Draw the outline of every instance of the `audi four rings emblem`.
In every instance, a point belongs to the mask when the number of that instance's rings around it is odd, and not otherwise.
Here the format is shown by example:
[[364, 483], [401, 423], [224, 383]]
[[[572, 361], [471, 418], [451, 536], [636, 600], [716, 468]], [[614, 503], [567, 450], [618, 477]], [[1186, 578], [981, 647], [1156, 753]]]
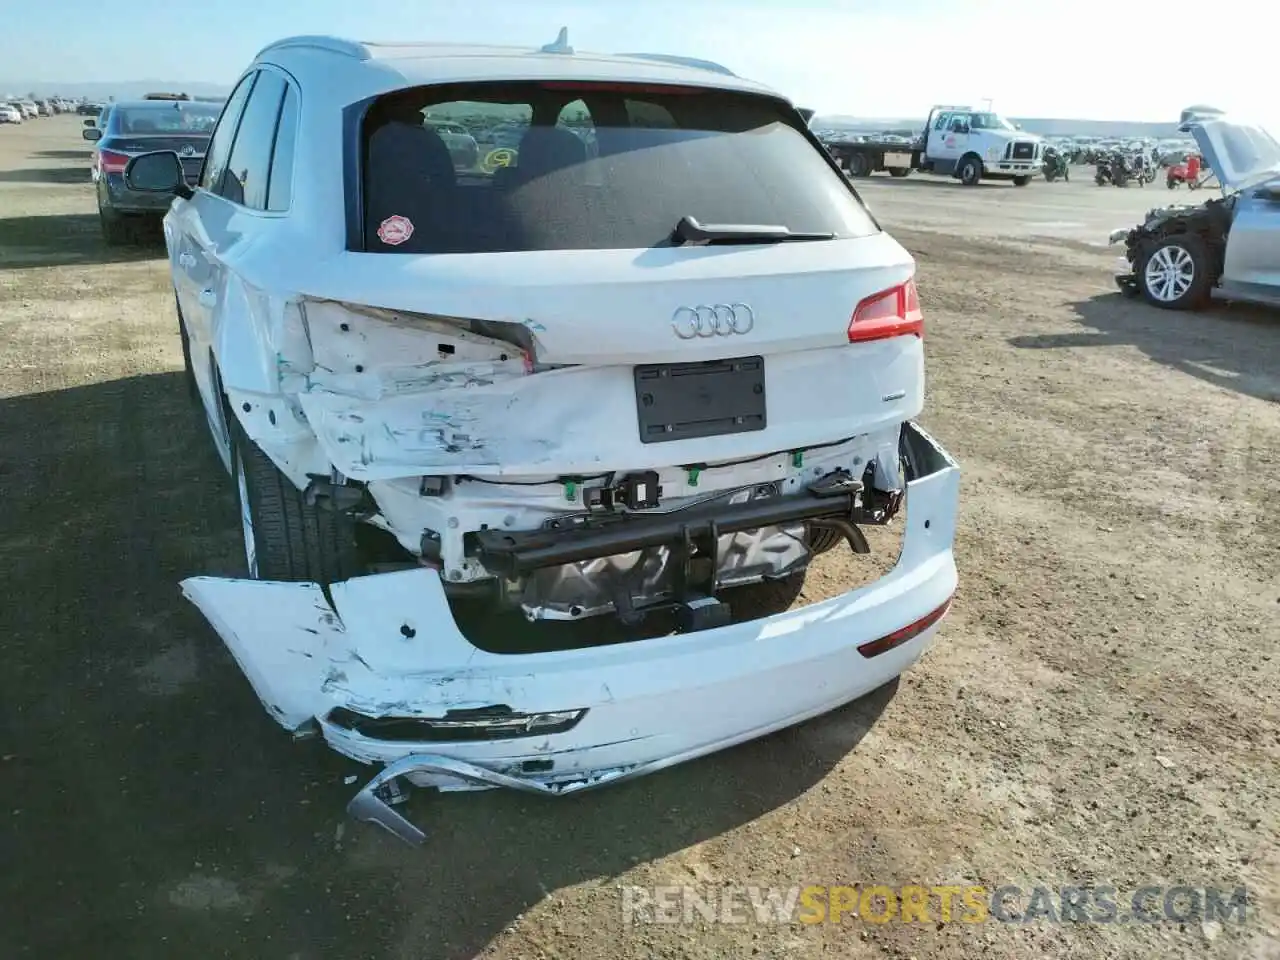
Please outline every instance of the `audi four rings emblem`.
[[742, 303], [728, 304], [700, 305], [694, 307], [685, 306], [677, 309], [673, 315], [672, 326], [677, 336], [683, 339], [722, 337], [749, 333], [754, 327], [754, 312], [749, 305]]

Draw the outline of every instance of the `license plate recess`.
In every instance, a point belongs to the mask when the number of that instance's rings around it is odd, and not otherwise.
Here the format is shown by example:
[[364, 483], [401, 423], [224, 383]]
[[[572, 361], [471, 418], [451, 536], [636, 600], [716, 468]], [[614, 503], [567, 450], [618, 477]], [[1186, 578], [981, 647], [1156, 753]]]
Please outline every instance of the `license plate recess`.
[[761, 355], [690, 363], [639, 365], [633, 368], [640, 437], [643, 444], [726, 435], [764, 430], [767, 424], [764, 361]]

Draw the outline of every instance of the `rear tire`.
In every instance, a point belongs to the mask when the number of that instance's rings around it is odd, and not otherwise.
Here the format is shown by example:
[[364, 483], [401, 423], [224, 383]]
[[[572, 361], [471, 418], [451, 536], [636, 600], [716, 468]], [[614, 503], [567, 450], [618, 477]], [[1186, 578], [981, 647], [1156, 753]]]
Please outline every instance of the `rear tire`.
[[198, 385], [194, 371], [190, 348], [190, 342], [183, 317], [180, 304], [175, 293], [175, 305], [184, 364], [184, 378], [189, 395], [194, 402], [200, 405], [200, 397]]
[[851, 177], [860, 178], [864, 178], [870, 176], [870, 164], [867, 158], [863, 154], [855, 153], [849, 156], [848, 163], [848, 172]]
[[975, 155], [969, 155], [961, 159], [958, 169], [957, 175], [962, 184], [969, 186], [975, 186], [980, 182], [983, 171], [982, 161]]
[[101, 231], [104, 242], [109, 246], [117, 247], [126, 245], [132, 241], [132, 233], [129, 223], [117, 212], [99, 206], [99, 214]]
[[355, 522], [348, 516], [306, 502], [305, 491], [299, 490], [246, 434], [234, 412], [226, 411], [232, 439], [233, 474], [249, 576], [254, 579], [315, 582], [327, 584], [343, 581], [362, 572], [355, 536]]
[[908, 176], [911, 171], [905, 168], [893, 168], [889, 170], [891, 176], [897, 178], [904, 178]]

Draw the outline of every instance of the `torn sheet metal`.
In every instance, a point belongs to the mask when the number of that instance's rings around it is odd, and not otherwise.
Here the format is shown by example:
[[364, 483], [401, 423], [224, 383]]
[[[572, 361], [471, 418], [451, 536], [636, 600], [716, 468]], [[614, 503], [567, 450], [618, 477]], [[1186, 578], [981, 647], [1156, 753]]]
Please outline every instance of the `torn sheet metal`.
[[400, 796], [389, 792], [399, 778], [427, 774], [472, 784], [484, 788], [505, 788], [550, 796], [581, 792], [653, 771], [657, 766], [649, 768], [631, 767], [595, 772], [591, 776], [561, 784], [551, 783], [509, 775], [442, 755], [416, 754], [401, 759], [387, 766], [355, 795], [346, 808], [354, 819], [377, 825], [410, 844], [421, 844], [426, 838], [426, 833], [391, 807], [390, 796]]

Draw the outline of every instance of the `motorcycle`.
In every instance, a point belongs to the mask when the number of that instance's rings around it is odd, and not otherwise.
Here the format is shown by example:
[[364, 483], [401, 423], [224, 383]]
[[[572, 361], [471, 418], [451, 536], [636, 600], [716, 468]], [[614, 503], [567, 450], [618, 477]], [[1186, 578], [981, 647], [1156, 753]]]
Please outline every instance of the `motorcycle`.
[[1202, 160], [1198, 155], [1193, 154], [1187, 157], [1185, 163], [1175, 163], [1168, 168], [1166, 176], [1166, 184], [1169, 190], [1176, 189], [1181, 183], [1186, 183], [1190, 190], [1198, 189], [1202, 184], [1201, 174]]
[[1067, 155], [1049, 148], [1045, 153], [1042, 170], [1046, 182], [1052, 182], [1059, 177], [1069, 182], [1069, 165]]
[[1096, 185], [1101, 186], [1114, 183], [1114, 178], [1111, 158], [1106, 156], [1100, 156], [1096, 158], [1095, 175], [1095, 181]]
[[1126, 187], [1131, 181], [1143, 186], [1154, 181], [1155, 174], [1143, 155], [1137, 155], [1131, 158], [1117, 152], [1110, 165], [1111, 182], [1118, 187]]
[[1142, 153], [1134, 155], [1132, 167], [1133, 175], [1141, 187], [1156, 180], [1156, 166]]

